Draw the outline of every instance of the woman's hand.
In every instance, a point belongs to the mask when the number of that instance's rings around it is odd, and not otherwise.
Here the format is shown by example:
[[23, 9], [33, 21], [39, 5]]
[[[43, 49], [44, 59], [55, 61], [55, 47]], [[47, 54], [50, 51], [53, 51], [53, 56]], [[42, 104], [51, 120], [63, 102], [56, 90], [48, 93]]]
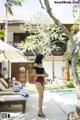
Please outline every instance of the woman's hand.
[[45, 78], [49, 76], [45, 71], [44, 76]]

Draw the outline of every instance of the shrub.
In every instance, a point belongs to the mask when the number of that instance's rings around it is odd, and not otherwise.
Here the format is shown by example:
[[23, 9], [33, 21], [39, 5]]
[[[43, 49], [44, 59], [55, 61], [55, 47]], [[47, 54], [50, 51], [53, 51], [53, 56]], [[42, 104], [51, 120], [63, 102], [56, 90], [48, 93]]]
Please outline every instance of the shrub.
[[73, 81], [69, 81], [68, 84], [67, 82], [65, 86], [68, 88], [75, 88], [75, 85]]

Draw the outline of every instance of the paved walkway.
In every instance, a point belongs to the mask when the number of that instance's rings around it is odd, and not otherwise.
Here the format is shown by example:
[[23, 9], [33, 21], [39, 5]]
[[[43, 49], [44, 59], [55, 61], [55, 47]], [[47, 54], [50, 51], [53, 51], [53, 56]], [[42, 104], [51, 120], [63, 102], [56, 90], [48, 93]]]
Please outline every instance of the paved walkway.
[[57, 94], [49, 92], [50, 91], [45, 91], [44, 97], [43, 110], [46, 115], [46, 118], [39, 118], [37, 115], [37, 93], [29, 93], [29, 97], [27, 103], [27, 109], [25, 114], [22, 114], [18, 116], [20, 117], [13, 119], [16, 120], [67, 120], [67, 115], [69, 112], [74, 110], [73, 105], [74, 100], [72, 103], [72, 101], [68, 101], [61, 98]]

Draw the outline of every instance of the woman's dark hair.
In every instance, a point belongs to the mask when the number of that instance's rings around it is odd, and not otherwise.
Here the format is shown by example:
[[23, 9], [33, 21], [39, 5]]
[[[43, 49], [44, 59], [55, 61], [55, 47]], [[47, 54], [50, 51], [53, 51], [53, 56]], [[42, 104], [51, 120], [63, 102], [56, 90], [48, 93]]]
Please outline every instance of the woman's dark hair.
[[42, 64], [42, 60], [44, 56], [42, 55], [44, 54], [40, 54], [40, 53], [36, 55], [35, 63], [40, 64]]

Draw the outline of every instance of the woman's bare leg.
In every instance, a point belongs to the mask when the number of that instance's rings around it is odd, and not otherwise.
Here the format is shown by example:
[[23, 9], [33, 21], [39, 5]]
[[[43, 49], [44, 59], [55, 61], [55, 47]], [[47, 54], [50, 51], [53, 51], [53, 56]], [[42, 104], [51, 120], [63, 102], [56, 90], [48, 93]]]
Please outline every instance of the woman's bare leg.
[[43, 99], [44, 91], [44, 85], [40, 85], [42, 84], [40, 82], [36, 82], [36, 86], [38, 93], [39, 97], [38, 98], [38, 113], [43, 113], [42, 110]]

